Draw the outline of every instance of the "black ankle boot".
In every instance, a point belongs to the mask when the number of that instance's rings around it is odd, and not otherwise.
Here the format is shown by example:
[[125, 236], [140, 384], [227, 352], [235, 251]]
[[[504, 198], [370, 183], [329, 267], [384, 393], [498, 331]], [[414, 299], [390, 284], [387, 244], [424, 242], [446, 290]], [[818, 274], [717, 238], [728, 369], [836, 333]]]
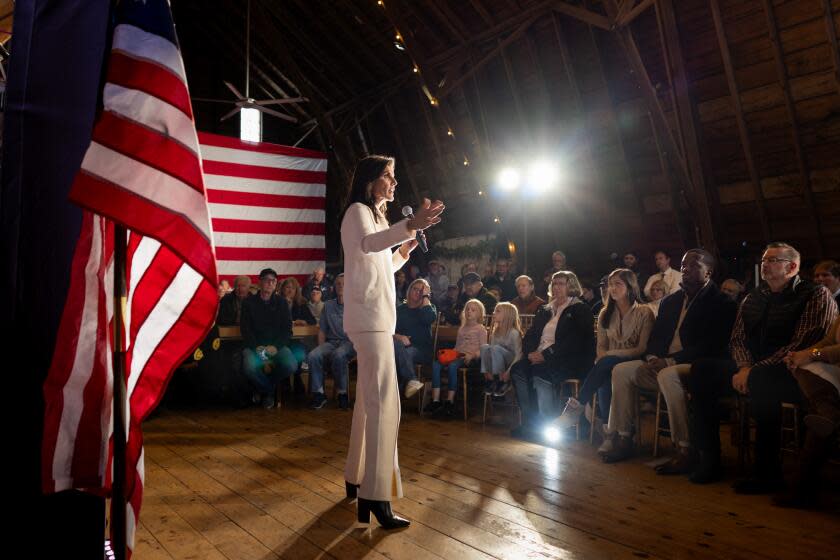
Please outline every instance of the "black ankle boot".
[[346, 497], [349, 499], [355, 499], [357, 496], [357, 491], [360, 485], [353, 484], [349, 482], [345, 481]]
[[395, 529], [408, 527], [410, 523], [409, 521], [393, 514], [389, 501], [376, 501], [359, 498], [357, 502], [358, 514], [358, 521], [361, 523], [370, 523], [370, 513], [373, 513], [381, 527], [385, 529]]

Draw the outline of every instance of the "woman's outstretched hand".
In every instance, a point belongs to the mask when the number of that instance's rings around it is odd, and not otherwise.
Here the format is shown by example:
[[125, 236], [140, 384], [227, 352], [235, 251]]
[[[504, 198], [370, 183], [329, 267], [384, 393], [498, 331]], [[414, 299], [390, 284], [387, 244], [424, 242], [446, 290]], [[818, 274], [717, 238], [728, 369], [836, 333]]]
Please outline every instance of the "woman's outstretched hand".
[[423, 230], [442, 221], [440, 215], [446, 206], [439, 200], [432, 202], [428, 199], [424, 198], [422, 203], [415, 214], [413, 218], [408, 220], [408, 228], [411, 230]]

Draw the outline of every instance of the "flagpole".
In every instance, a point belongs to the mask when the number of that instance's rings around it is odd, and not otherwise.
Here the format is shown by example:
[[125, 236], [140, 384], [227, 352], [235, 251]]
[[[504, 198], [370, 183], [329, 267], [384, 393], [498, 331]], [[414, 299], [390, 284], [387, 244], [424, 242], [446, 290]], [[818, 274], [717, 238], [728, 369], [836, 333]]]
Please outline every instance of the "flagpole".
[[127, 297], [126, 280], [126, 229], [123, 225], [114, 224], [114, 338], [113, 361], [113, 464], [111, 520], [112, 547], [116, 560], [123, 560], [127, 558], [126, 469], [126, 359], [125, 338], [123, 334], [124, 312]]

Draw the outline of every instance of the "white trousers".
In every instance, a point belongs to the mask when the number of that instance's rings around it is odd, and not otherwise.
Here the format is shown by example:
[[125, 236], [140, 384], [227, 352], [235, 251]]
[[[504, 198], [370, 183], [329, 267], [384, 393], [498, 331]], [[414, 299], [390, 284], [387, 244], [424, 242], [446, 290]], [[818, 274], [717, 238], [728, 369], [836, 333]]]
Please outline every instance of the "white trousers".
[[665, 367], [656, 374], [652, 373], [640, 359], [617, 364], [612, 371], [612, 398], [607, 429], [609, 433], [617, 432], [621, 435], [628, 436], [632, 433], [634, 404], [636, 396], [636, 388], [661, 391], [667, 404], [672, 440], [681, 447], [690, 446], [687, 411], [686, 396], [679, 377], [680, 373], [687, 374], [690, 370], [690, 364], [681, 364]]
[[348, 333], [357, 353], [358, 374], [356, 395], [345, 475], [346, 481], [360, 485], [358, 496], [367, 500], [388, 501], [395, 497], [402, 497], [402, 492], [397, 451], [397, 438], [401, 411], [392, 334], [378, 331]]

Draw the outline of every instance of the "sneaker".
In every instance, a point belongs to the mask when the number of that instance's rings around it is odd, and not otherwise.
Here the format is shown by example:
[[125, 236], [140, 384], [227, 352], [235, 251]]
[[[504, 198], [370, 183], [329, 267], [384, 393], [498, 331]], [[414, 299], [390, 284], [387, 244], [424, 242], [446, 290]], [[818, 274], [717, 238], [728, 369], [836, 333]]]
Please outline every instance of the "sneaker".
[[407, 384], [405, 389], [404, 394], [406, 398], [410, 398], [414, 396], [418, 391], [424, 387], [423, 383], [416, 379], [411, 379]]
[[273, 394], [270, 394], [262, 396], [262, 405], [264, 409], [271, 409], [275, 408], [276, 404], [275, 396]]
[[338, 396], [338, 405], [341, 410], [349, 410], [349, 398], [347, 393], [339, 393]]
[[455, 415], [455, 410], [453, 401], [446, 400], [443, 404], [442, 414], [444, 418], [449, 419], [453, 418]]
[[601, 454], [602, 461], [605, 463], [613, 463], [625, 460], [633, 456], [635, 450], [633, 441], [630, 436], [623, 436], [619, 435], [614, 441], [613, 448], [611, 451]]
[[303, 372], [308, 372], [309, 370], [309, 366], [308, 362], [304, 361], [300, 364], [300, 370]]
[[321, 392], [317, 392], [313, 394], [313, 395], [308, 408], [315, 410], [320, 409], [324, 407], [327, 401], [326, 396]]
[[436, 400], [429, 403], [423, 408], [423, 414], [428, 415], [434, 415], [440, 411], [444, 407], [440, 400]]
[[584, 406], [581, 405], [577, 399], [570, 397], [561, 415], [557, 420], [557, 428], [562, 432], [576, 425], [584, 411]]
[[494, 380], [486, 380], [484, 386], [484, 394], [487, 395], [493, 395], [495, 391], [495, 387], [496, 383]]
[[615, 433], [609, 433], [604, 435], [604, 439], [602, 443], [597, 450], [597, 453], [600, 455], [606, 454], [612, 452], [614, 448], [614, 439], [617, 434]]
[[493, 393], [493, 396], [498, 397], [504, 397], [511, 388], [511, 383], [509, 382], [499, 381], [497, 384]]

